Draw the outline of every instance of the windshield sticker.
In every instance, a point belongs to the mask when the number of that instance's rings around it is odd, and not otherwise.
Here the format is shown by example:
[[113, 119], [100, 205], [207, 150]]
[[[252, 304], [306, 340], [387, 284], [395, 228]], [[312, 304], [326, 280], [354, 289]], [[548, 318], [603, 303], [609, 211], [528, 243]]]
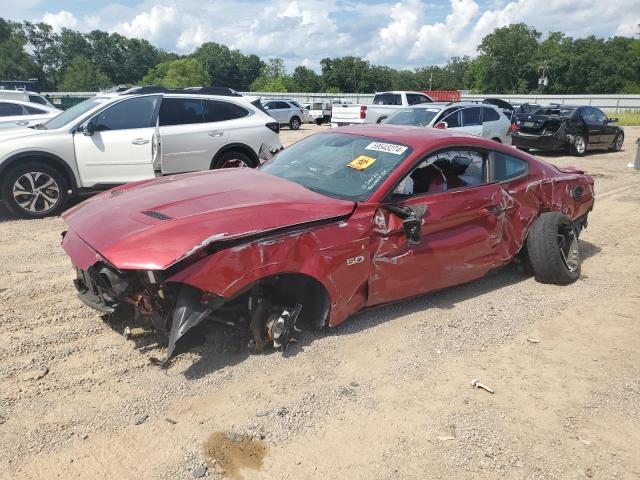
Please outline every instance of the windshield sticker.
[[373, 142], [365, 147], [366, 150], [370, 150], [383, 152], [390, 153], [397, 155], [402, 155], [409, 147], [395, 144], [384, 143], [378, 142]]
[[346, 165], [357, 170], [363, 170], [367, 168], [373, 164], [376, 160], [375, 158], [366, 156], [364, 155], [360, 155], [349, 163]]

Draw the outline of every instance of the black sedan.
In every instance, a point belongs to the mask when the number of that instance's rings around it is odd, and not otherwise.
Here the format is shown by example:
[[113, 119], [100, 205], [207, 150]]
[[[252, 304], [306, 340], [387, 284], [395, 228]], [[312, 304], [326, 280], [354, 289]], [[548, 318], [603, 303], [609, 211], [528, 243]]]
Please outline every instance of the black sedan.
[[529, 113], [517, 114], [512, 133], [512, 144], [522, 150], [536, 149], [548, 151], [568, 150], [577, 155], [582, 156], [589, 150], [603, 149], [617, 151], [621, 150], [624, 142], [624, 132], [622, 128], [612, 123], [618, 122], [616, 118], [608, 118], [604, 112], [597, 108], [588, 106], [550, 105]]

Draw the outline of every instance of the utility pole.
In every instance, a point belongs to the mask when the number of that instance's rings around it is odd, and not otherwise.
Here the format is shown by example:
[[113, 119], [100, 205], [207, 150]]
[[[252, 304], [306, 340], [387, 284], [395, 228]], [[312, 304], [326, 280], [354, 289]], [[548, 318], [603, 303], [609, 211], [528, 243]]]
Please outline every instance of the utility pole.
[[549, 71], [549, 67], [547, 62], [543, 61], [539, 67], [540, 76], [538, 80], [539, 90], [540, 88], [540, 93], [544, 93], [544, 87], [548, 86], [549, 80], [548, 81]]
[[432, 91], [432, 80], [433, 74], [434, 73], [430, 72], [429, 89], [429, 91]]

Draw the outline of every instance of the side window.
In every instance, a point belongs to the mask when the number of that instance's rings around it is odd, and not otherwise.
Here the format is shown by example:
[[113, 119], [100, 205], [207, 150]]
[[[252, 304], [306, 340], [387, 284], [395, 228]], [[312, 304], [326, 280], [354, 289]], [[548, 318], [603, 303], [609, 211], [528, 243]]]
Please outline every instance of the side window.
[[600, 110], [596, 108], [592, 108], [593, 111], [597, 122], [602, 123], [606, 123], [607, 119], [606, 115]]
[[485, 122], [496, 121], [500, 119], [500, 117], [498, 113], [493, 109], [487, 107], [483, 107], [483, 123]]
[[459, 117], [460, 113], [459, 109], [454, 108], [452, 109], [446, 110], [438, 120], [438, 122], [446, 122], [448, 128], [453, 128], [460, 127], [460, 119]]
[[431, 102], [428, 97], [418, 94], [406, 94], [407, 100], [408, 105], [414, 105], [424, 103], [431, 103]]
[[417, 167], [397, 185], [393, 193], [397, 197], [404, 197], [408, 196], [444, 192], [448, 190], [473, 187], [487, 184], [487, 154], [476, 150], [458, 149], [452, 149], [439, 152], [430, 156]]
[[22, 107], [25, 109], [27, 114], [34, 115], [43, 114], [47, 113], [47, 112], [41, 109], [25, 105], [25, 106]]
[[204, 114], [205, 122], [216, 122], [241, 118], [246, 116], [250, 113], [246, 109], [230, 102], [210, 100], [206, 100], [204, 103]]
[[159, 117], [159, 126], [181, 125], [199, 123], [203, 123], [203, 111], [202, 100], [190, 98], [164, 98], [161, 103]]
[[482, 111], [480, 107], [473, 107], [469, 108], [462, 108], [462, 122], [463, 126], [470, 126], [481, 125], [481, 113]]
[[402, 105], [402, 100], [400, 94], [379, 94], [374, 96], [373, 105]]
[[275, 102], [276, 106], [275, 108], [278, 109], [288, 109], [292, 108], [289, 104], [285, 102], [279, 101], [280, 102]]
[[581, 114], [583, 120], [587, 123], [594, 123], [597, 121], [594, 109], [592, 108], [587, 107], [587, 108], [582, 109]]
[[46, 100], [42, 97], [38, 95], [29, 95], [29, 101], [33, 103], [36, 103], [40, 104], [45, 105], [47, 104]]
[[146, 128], [154, 126], [154, 120], [157, 105], [162, 97], [155, 95], [153, 96], [147, 96], [124, 100], [104, 110], [94, 117], [95, 127], [95, 131], [120, 130], [129, 129]]
[[22, 106], [18, 104], [7, 102], [0, 102], [0, 116], [16, 116], [23, 115], [24, 111]]
[[502, 181], [518, 177], [524, 174], [528, 171], [528, 163], [518, 158], [499, 152], [493, 152], [493, 165], [491, 171], [492, 181]]

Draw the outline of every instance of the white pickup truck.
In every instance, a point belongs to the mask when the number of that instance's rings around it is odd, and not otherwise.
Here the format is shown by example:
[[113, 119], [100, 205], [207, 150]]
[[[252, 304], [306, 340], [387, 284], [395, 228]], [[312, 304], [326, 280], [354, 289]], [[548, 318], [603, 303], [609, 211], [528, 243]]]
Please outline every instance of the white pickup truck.
[[379, 123], [400, 109], [409, 106], [424, 103], [432, 103], [433, 101], [429, 96], [423, 93], [410, 91], [389, 91], [376, 93], [371, 105], [358, 104], [344, 105], [333, 105], [331, 121], [331, 127], [336, 127], [357, 124], [364, 124]]

